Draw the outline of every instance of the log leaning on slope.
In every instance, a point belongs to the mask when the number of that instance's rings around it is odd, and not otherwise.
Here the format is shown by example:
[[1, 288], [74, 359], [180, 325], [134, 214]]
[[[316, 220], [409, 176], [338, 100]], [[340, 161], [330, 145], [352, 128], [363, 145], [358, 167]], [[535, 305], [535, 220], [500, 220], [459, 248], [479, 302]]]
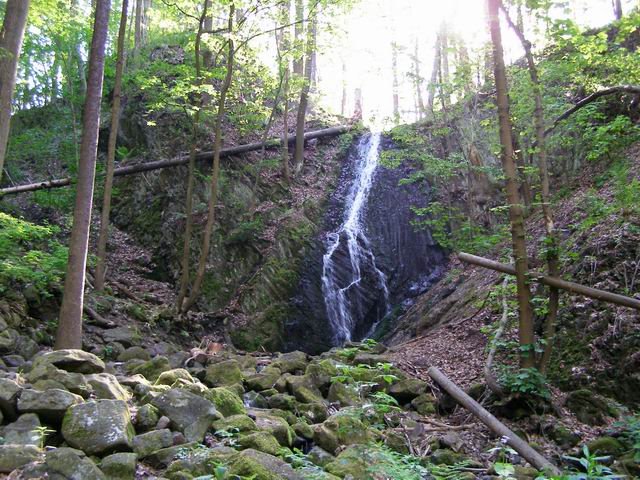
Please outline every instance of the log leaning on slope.
[[[189, 160], [188, 156], [181, 156], [174, 159], [150, 162], [122, 167], [115, 169], [114, 174], [115, 177], [135, 174], [166, 168], [179, 166], [188, 164]], [[49, 189], [63, 187], [69, 185], [74, 181], [69, 177], [67, 178], [57, 179], [5, 188], [0, 190], [0, 196], [16, 194], [45, 189]], [[351, 130], [351, 126], [338, 126], [305, 133], [304, 137], [306, 141], [319, 138], [337, 136], [347, 133]], [[249, 144], [226, 148], [221, 150], [220, 157], [227, 157], [260, 150], [263, 146], [263, 141]], [[269, 149], [277, 148], [282, 145], [283, 140], [279, 138], [275, 138], [267, 141], [264, 146]], [[213, 152], [209, 151], [196, 154], [196, 161], [207, 161], [213, 159]], [[296, 140], [296, 136], [292, 136], [288, 138], [288, 144], [293, 144]]]
[[506, 426], [474, 400], [470, 397], [436, 367], [431, 367], [428, 371], [429, 376], [444, 390], [450, 395], [459, 403], [466, 408], [495, 433], [507, 439], [507, 444], [515, 450], [532, 465], [539, 470], [557, 475], [561, 474], [557, 467], [530, 446]]
[[[546, 285], [599, 300], [635, 309], [640, 311], [640, 300], [634, 298], [597, 289], [561, 279], [540, 274], [530, 271], [529, 276], [533, 280]], [[510, 275], [515, 275], [515, 270], [513, 266], [501, 263], [481, 257], [461, 252], [457, 257], [464, 262], [469, 263]]]

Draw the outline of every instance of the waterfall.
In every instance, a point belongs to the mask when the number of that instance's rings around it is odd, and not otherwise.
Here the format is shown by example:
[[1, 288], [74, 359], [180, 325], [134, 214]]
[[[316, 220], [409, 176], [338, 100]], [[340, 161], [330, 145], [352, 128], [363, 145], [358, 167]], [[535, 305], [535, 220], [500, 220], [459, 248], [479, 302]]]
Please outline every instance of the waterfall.
[[[364, 289], [374, 288], [383, 296], [384, 302], [385, 314], [389, 312], [389, 292], [386, 275], [376, 266], [376, 259], [363, 222], [363, 213], [372, 185], [379, 158], [380, 133], [373, 133], [363, 137], [358, 146], [356, 172], [345, 203], [343, 222], [337, 230], [328, 234], [325, 243], [326, 249], [323, 256], [322, 287], [327, 314], [333, 334], [333, 344], [338, 345], [350, 340], [359, 316], [365, 315], [359, 308], [358, 298], [364, 294], [371, 294]], [[363, 282], [365, 275], [373, 274], [373, 284]], [[337, 256], [348, 256], [348, 260], [340, 258]]]

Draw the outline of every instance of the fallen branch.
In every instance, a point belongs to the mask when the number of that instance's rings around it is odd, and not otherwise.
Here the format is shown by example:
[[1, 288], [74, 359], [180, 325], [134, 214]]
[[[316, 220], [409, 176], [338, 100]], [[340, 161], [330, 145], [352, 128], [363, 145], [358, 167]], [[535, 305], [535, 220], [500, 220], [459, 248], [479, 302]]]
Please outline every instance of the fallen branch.
[[562, 121], [566, 119], [574, 113], [585, 106], [604, 96], [605, 96], [617, 93], [625, 93], [640, 94], [640, 86], [625, 85], [608, 88], [598, 91], [588, 96], [581, 100], [572, 107], [564, 112], [554, 120], [553, 124], [545, 130], [544, 135], [546, 136], [552, 132], [558, 125]]
[[[188, 154], [173, 159], [142, 163], [118, 168], [114, 170], [114, 176], [117, 177], [184, 165], [188, 164], [189, 160]], [[72, 184], [74, 179], [68, 177], [66, 178], [50, 180], [0, 189], [0, 197], [15, 194], [46, 189], [60, 188]], [[238, 155], [263, 149], [263, 145], [268, 149], [279, 148], [282, 144], [284, 139], [276, 138], [263, 142], [259, 142], [222, 149], [220, 153], [221, 158]], [[305, 133], [304, 137], [306, 141], [314, 139], [341, 135], [351, 131], [351, 126], [339, 126]], [[208, 151], [196, 154], [196, 161], [211, 161], [213, 157], [213, 151]], [[295, 142], [296, 136], [291, 136], [288, 140], [289, 145]]]
[[[640, 310], [640, 300], [622, 295], [601, 290], [560, 279], [560, 278], [543, 275], [535, 272], [529, 272], [529, 276], [531, 280], [553, 287], [599, 300], [639, 310]], [[461, 261], [511, 275], [515, 275], [515, 268], [511, 265], [504, 264], [485, 258], [461, 252], [457, 255]]]
[[478, 403], [470, 397], [439, 370], [435, 367], [431, 367], [428, 371], [429, 376], [443, 389], [459, 403], [466, 408], [495, 433], [506, 439], [507, 444], [515, 450], [532, 465], [538, 470], [554, 474], [555, 475], [560, 475], [559, 469], [548, 460], [530, 446]]
[[90, 307], [84, 304], [83, 309], [84, 313], [88, 316], [91, 321], [90, 323], [94, 324], [103, 328], [112, 328], [117, 325], [113, 322], [108, 320], [103, 317]]

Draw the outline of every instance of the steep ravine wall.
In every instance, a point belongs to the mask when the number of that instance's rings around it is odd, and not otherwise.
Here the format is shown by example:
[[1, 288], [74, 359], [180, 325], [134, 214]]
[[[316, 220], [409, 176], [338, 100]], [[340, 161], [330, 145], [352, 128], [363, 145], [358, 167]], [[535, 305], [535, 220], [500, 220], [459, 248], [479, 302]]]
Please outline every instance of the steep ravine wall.
[[[377, 167], [364, 214], [364, 221], [378, 267], [387, 276], [392, 310], [396, 310], [411, 303], [413, 297], [425, 292], [434, 281], [441, 275], [446, 258], [445, 253], [434, 242], [428, 230], [415, 228], [411, 223], [414, 218], [411, 206], [423, 206], [429, 201], [430, 193], [426, 184], [399, 185], [399, 181], [416, 170], [407, 163], [395, 168]], [[328, 321], [321, 281], [327, 234], [336, 230], [343, 220], [346, 199], [355, 174], [354, 169], [357, 162], [357, 149], [352, 149], [342, 169], [336, 190], [331, 197], [321, 232], [315, 238], [310, 253], [304, 261], [296, 295], [291, 300], [293, 313], [285, 323], [286, 335], [285, 349], [300, 349], [315, 353], [328, 349], [332, 346], [332, 333]], [[357, 308], [362, 314], [355, 327], [352, 338], [359, 339], [368, 333], [373, 324], [381, 320], [385, 313], [383, 293], [377, 286], [373, 272], [364, 272], [362, 283], [369, 287], [361, 289]], [[336, 251], [337, 263], [347, 269], [349, 260], [347, 251]], [[379, 328], [389, 328], [383, 324], [394, 321], [394, 315], [390, 314]], [[391, 142], [386, 138], [382, 143], [382, 149], [391, 148]]]

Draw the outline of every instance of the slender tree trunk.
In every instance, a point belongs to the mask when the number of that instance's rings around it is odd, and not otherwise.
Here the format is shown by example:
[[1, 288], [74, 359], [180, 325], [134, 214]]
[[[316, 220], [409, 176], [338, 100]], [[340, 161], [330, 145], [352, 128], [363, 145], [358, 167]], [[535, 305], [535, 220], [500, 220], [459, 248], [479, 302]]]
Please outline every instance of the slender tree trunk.
[[106, 251], [109, 234], [110, 212], [115, 163], [116, 148], [121, 102], [122, 81], [125, 58], [125, 41], [127, 21], [128, 0], [122, 0], [122, 10], [119, 28], [117, 46], [117, 58], [114, 84], [113, 99], [106, 165], [106, 172], [103, 201], [100, 224], [97, 253], [97, 260], [94, 289], [99, 292], [103, 292], [106, 272]]
[[450, 91], [449, 80], [450, 82], [449, 61], [449, 38], [448, 26], [446, 22], [443, 22], [441, 29], [441, 93], [444, 103], [447, 107], [451, 103], [449, 91]]
[[416, 36], [414, 47], [415, 83], [417, 104], [418, 110], [418, 119], [422, 119], [424, 114], [425, 108], [422, 92], [422, 87], [423, 83], [422, 81], [420, 65], [419, 46], [418, 38]]
[[612, 4], [616, 20], [620, 20], [622, 18], [623, 14], [621, 0], [612, 0]]
[[304, 164], [304, 136], [306, 117], [308, 105], [311, 80], [311, 73], [312, 53], [315, 49], [314, 37], [311, 33], [316, 28], [315, 24], [317, 21], [316, 12], [310, 14], [310, 24], [309, 33], [305, 50], [305, 77], [300, 96], [300, 100], [298, 108], [296, 130], [296, 141], [294, 162], [296, 174], [301, 171]]
[[144, 4], [144, 0], [136, 0], [135, 17], [134, 37], [133, 58], [134, 62], [137, 64], [139, 55], [143, 42], [143, 26]]
[[[196, 105], [197, 109], [192, 122], [192, 139], [189, 154], [187, 188], [185, 206], [185, 228], [183, 242], [183, 249], [181, 263], [181, 274], [179, 291], [176, 301], [176, 309], [179, 314], [188, 291], [190, 272], [191, 242], [193, 229], [193, 195], [195, 180], [195, 173], [196, 151], [198, 139], [198, 128], [200, 120], [200, 112], [203, 102], [201, 93], [199, 91], [197, 95]], [[203, 12], [199, 20], [198, 29], [195, 41], [195, 63], [196, 77], [195, 81], [197, 86], [201, 86], [201, 43], [203, 30], [212, 28], [212, 22], [211, 17], [208, 13], [211, 2], [208, 0], [204, 0]], [[203, 54], [203, 63], [207, 61], [206, 54], [211, 51], [208, 49]]]
[[434, 59], [428, 91], [427, 109], [433, 117], [434, 114], [435, 94], [436, 93], [440, 69], [441, 61], [441, 36], [438, 32], [436, 39], [434, 50]]
[[[542, 208], [546, 234], [546, 257], [549, 276], [559, 277], [560, 271], [560, 264], [558, 251], [559, 243], [555, 230], [551, 203], [550, 184], [545, 136], [545, 122], [543, 106], [541, 84], [536, 63], [533, 56], [531, 43], [525, 38], [522, 26], [514, 24], [504, 6], [502, 7], [506, 19], [512, 29], [518, 37], [525, 51], [535, 105], [534, 118], [536, 141], [536, 151], [541, 181]], [[559, 306], [559, 289], [550, 286], [548, 312], [545, 322], [544, 333], [545, 342], [544, 351], [539, 363], [540, 371], [545, 371], [551, 356]]]
[[182, 313], [186, 313], [195, 303], [200, 293], [206, 270], [215, 219], [215, 210], [218, 198], [218, 185], [220, 165], [220, 151], [222, 147], [222, 124], [225, 111], [225, 105], [226, 99], [232, 80], [235, 48], [232, 34], [233, 30], [235, 14], [235, 6], [232, 2], [229, 8], [228, 27], [229, 34], [226, 73], [225, 79], [220, 92], [220, 96], [218, 102], [217, 115], [215, 125], [215, 131], [213, 167], [211, 178], [211, 192], [208, 204], [208, 212], [207, 221], [204, 232], [198, 267], [191, 292], [189, 298], [186, 298], [181, 309]]
[[362, 88], [356, 88], [354, 92], [354, 112], [353, 117], [356, 119], [362, 120], [363, 116], [363, 97]]
[[13, 95], [15, 90], [17, 67], [27, 21], [29, 5], [29, 0], [8, 0], [6, 6], [3, 26], [0, 32], [0, 183], [2, 178], [9, 134]]
[[[279, 61], [282, 65], [284, 77], [283, 86], [283, 135], [282, 158], [282, 172], [286, 183], [290, 185], [291, 179], [291, 175], [289, 165], [289, 141], [288, 137], [289, 133], [289, 107], [290, 103], [289, 98], [289, 87], [291, 70], [288, 56], [283, 57], [281, 53]], [[282, 46], [282, 51], [285, 52], [291, 48], [290, 27], [283, 31], [281, 36]], [[281, 21], [283, 25], [289, 24], [290, 18], [291, 0], [287, 0], [283, 4], [282, 18]]]
[[[304, 38], [304, 4], [303, 0], [295, 0], [295, 13], [296, 23], [294, 27], [294, 35], [295, 49], [299, 52], [303, 51], [306, 42]], [[294, 55], [293, 66], [293, 73], [301, 78], [304, 74], [304, 56], [303, 52], [298, 54]]]
[[89, 59], [89, 78], [83, 120], [83, 134], [81, 144], [73, 222], [69, 245], [69, 256], [65, 279], [64, 291], [55, 345], [55, 349], [74, 348], [82, 349], [82, 319], [86, 266], [95, 172], [103, 80], [105, 49], [108, 31], [110, 0], [97, 0], [92, 41]]
[[392, 89], [393, 111], [394, 120], [398, 122], [400, 118], [399, 101], [399, 91], [398, 68], [398, 45], [393, 41], [391, 45], [392, 57]]
[[513, 250], [513, 254], [515, 261], [517, 292], [519, 312], [519, 328], [520, 362], [522, 368], [530, 368], [535, 366], [534, 346], [535, 342], [532, 313], [530, 305], [531, 295], [527, 281], [528, 263], [522, 206], [518, 186], [517, 172], [512, 138], [511, 121], [509, 115], [509, 108], [508, 89], [504, 62], [502, 42], [498, 13], [501, 0], [487, 0], [488, 10], [488, 22], [493, 46], [494, 72], [497, 94], [497, 100], [501, 148], [501, 158], [506, 180], [506, 189], [511, 227]]

